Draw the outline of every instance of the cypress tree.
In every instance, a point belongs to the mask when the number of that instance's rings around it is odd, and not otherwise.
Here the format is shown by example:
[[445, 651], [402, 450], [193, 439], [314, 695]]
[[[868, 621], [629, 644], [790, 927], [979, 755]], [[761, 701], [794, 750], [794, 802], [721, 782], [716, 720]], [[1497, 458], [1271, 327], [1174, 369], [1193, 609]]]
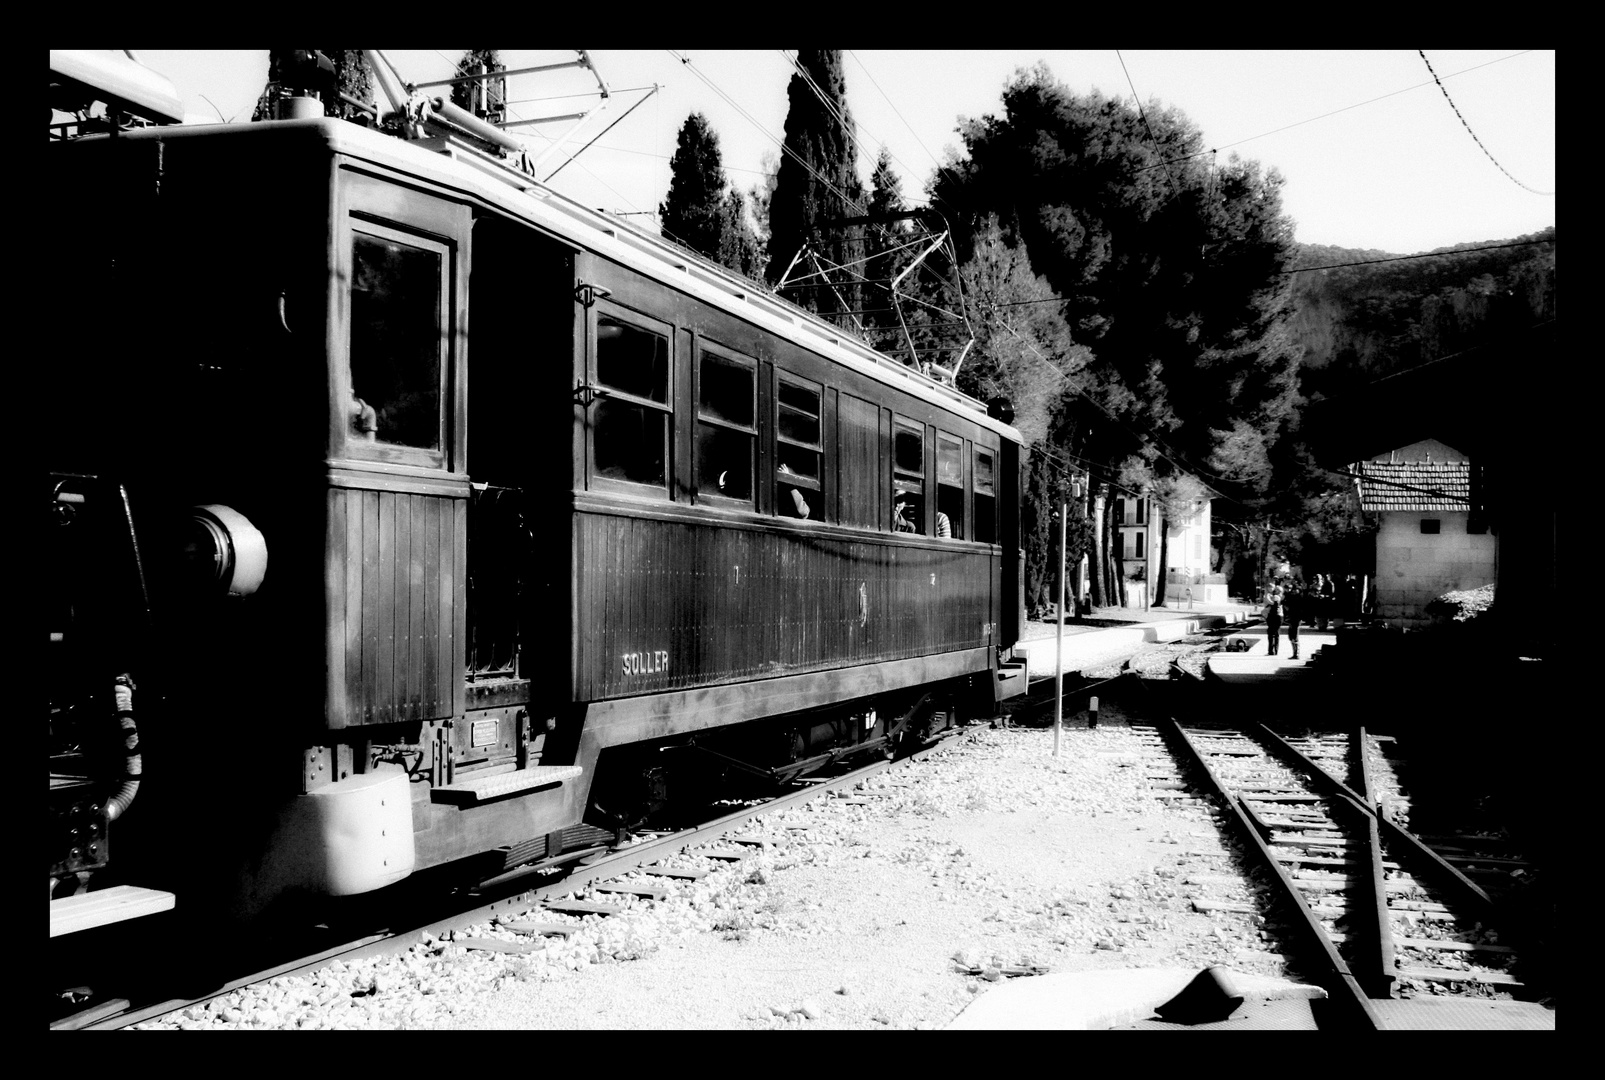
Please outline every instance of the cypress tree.
[[658, 209], [662, 229], [669, 238], [711, 258], [718, 259], [726, 223], [725, 198], [726, 184], [718, 139], [702, 113], [694, 112], [686, 120], [678, 133], [677, 146], [670, 163], [671, 175], [667, 197]]
[[[788, 83], [788, 110], [783, 141], [787, 152], [782, 158], [769, 216], [768, 279], [778, 284], [805, 244], [812, 244], [827, 266], [847, 264], [863, 257], [862, 227], [832, 225], [848, 217], [865, 213], [862, 186], [856, 171], [856, 143], [845, 98], [845, 83], [840, 50], [798, 50], [798, 71]], [[842, 326], [852, 325], [845, 313], [860, 308], [858, 288], [833, 271], [834, 288], [813, 285], [783, 290], [783, 295], [811, 310], [839, 314]]]

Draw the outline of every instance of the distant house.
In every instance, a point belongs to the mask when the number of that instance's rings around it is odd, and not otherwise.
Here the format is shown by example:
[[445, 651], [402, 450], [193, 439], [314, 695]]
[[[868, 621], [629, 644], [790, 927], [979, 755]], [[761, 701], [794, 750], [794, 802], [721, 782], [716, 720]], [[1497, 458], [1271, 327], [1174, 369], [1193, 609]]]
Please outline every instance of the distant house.
[[1374, 595], [1376, 617], [1392, 625], [1413, 626], [1431, 622], [1423, 609], [1434, 598], [1446, 592], [1494, 584], [1497, 576], [1496, 540], [1481, 517], [1472, 513], [1472, 466], [1468, 456], [1437, 440], [1423, 440], [1351, 466], [1359, 491], [1362, 511], [1378, 523]]
[[1115, 497], [1114, 517], [1120, 545], [1121, 576], [1125, 580], [1146, 579], [1146, 568], [1157, 553], [1149, 553], [1150, 532], [1147, 520], [1149, 508], [1147, 500], [1133, 496]]
[[[1190, 597], [1195, 603], [1223, 603], [1227, 601], [1225, 577], [1210, 573], [1211, 543], [1211, 501], [1206, 499], [1197, 503], [1193, 514], [1183, 520], [1166, 522], [1166, 607], [1184, 606]], [[1159, 537], [1148, 519], [1151, 508], [1144, 499], [1137, 497], [1116, 498], [1115, 519], [1120, 537], [1123, 577], [1127, 580], [1151, 581], [1159, 571]], [[1141, 601], [1141, 590], [1133, 590], [1135, 604]]]

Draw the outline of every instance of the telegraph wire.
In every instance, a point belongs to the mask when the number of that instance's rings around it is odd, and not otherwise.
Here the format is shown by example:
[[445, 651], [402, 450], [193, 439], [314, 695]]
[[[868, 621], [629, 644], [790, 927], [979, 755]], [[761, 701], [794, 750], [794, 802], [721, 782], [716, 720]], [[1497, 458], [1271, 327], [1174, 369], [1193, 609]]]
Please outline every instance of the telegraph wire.
[[1279, 273], [1283, 275], [1330, 269], [1369, 265], [1425, 258], [1434, 258], [1483, 251], [1552, 244], [1556, 241], [1551, 238], [1542, 240], [1520, 241], [1441, 251], [1389, 257], [1378, 259], [1284, 270]]
[[[1167, 164], [1183, 162], [1207, 153], [1215, 153], [1311, 123], [1431, 85], [1427, 82], [1422, 82], [1360, 102], [1274, 129], [1211, 149], [1201, 151], [1137, 170], [1138, 172], [1147, 171]], [[1524, 55], [1533, 50], [1525, 50], [1459, 70], [1444, 77], [1451, 78]]]
[[833, 183], [771, 132], [728, 94], [693, 64], [689, 56], [682, 56], [673, 50], [668, 50], [670, 54], [706, 84], [710, 89], [780, 148], [784, 154], [792, 158], [823, 186], [842, 199], [844, 203], [860, 214], [866, 210]]
[[[1157, 154], [1163, 159], [1163, 152], [1154, 133], [1143, 106], [1120, 51], [1116, 49], [1116, 56], [1125, 75], [1141, 120], [1148, 137], [1150, 143]], [[1170, 162], [1163, 160], [1159, 163], [1165, 167], [1174, 192], [1178, 188], [1174, 172], [1170, 167]]]

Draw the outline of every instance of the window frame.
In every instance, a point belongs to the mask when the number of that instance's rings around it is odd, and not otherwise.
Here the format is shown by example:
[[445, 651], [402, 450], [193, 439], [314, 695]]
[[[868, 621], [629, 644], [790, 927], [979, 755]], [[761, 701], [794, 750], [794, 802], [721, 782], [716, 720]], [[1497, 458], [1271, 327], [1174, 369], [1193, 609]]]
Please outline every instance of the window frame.
[[[967, 497], [971, 480], [965, 448], [968, 441], [964, 437], [936, 428], [936, 476], [937, 497], [936, 512], [942, 512], [942, 490], [957, 491], [959, 511], [956, 521], [950, 514], [950, 540], [968, 539], [971, 533]], [[942, 480], [943, 442], [954, 448], [953, 453], [958, 466], [959, 476], [957, 484]], [[933, 517], [933, 535], [936, 528]]]
[[[585, 389], [592, 395], [584, 408], [585, 428], [585, 476], [588, 490], [648, 496], [672, 502], [672, 486], [675, 482], [677, 356], [675, 331], [671, 324], [599, 296], [586, 321]], [[607, 476], [599, 473], [596, 462], [597, 430], [595, 411], [598, 405], [610, 401], [639, 406], [664, 414], [663, 451], [663, 479], [659, 484]], [[603, 384], [599, 377], [601, 324], [604, 319], [658, 336], [666, 345], [665, 401], [660, 402]]]
[[[353, 207], [348, 209], [340, 258], [346, 316], [337, 375], [338, 454], [347, 459], [451, 472], [458, 453], [454, 438], [458, 362], [456, 323], [459, 308], [457, 254], [459, 247], [455, 238], [411, 226], [406, 222]], [[361, 235], [377, 241], [402, 244], [434, 253], [439, 260], [439, 346], [437, 447], [430, 448], [366, 439], [353, 430], [351, 408], [356, 392], [351, 350], [356, 329], [354, 292], [357, 236]]]
[[[996, 546], [1000, 545], [999, 536], [998, 510], [996, 490], [1000, 455], [998, 449], [977, 444], [972, 447], [971, 482], [971, 519], [970, 536], [977, 542]], [[989, 531], [993, 540], [979, 540], [979, 530], [975, 527], [980, 521], [980, 502], [982, 495], [989, 499], [991, 508]], [[986, 491], [982, 488], [979, 461], [984, 454], [991, 462], [990, 479]]]
[[[760, 493], [759, 416], [759, 365], [756, 359], [729, 348], [698, 340], [696, 349], [690, 400], [693, 413], [691, 436], [691, 475], [694, 500], [698, 503], [752, 511], [757, 508]], [[698, 470], [700, 442], [698, 436], [702, 424], [749, 436], [749, 474], [750, 494], [745, 498], [723, 495], [716, 490], [706, 491], [701, 488]], [[744, 369], [751, 375], [751, 427], [745, 427], [721, 417], [703, 413], [702, 401], [703, 364], [709, 360]]]
[[[929, 479], [926, 473], [926, 424], [901, 415], [893, 411], [892, 416], [890, 466], [890, 496], [887, 519], [889, 532], [902, 535], [929, 536], [927, 519], [934, 520], [930, 512], [928, 491]], [[919, 516], [911, 533], [898, 529], [895, 522], [895, 506], [899, 491], [900, 473], [910, 476], [914, 475], [909, 470], [900, 468], [898, 463], [897, 442], [900, 430], [915, 435], [920, 441], [920, 470], [918, 477]]]
[[[771, 464], [766, 481], [774, 486], [771, 502], [775, 516], [794, 521], [825, 521], [824, 486], [826, 465], [825, 388], [821, 383], [776, 366], [774, 370], [774, 384], [771, 422], [773, 437]], [[804, 417], [810, 415], [795, 406], [784, 403], [784, 389], [787, 385], [814, 395], [818, 411], [812, 417], [817, 427], [816, 442], [809, 444], [783, 434], [782, 416], [785, 409]], [[781, 484], [815, 492], [814, 509], [806, 520], [788, 512], [781, 500]], [[816, 461], [814, 477], [798, 473], [781, 473], [781, 446], [792, 447], [815, 456]]]

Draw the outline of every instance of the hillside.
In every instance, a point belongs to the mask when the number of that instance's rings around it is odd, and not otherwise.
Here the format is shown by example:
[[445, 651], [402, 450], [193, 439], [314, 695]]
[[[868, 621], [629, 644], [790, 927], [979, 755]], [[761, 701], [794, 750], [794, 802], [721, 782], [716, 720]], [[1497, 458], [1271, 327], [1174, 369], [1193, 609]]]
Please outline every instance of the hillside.
[[1306, 398], [1316, 400], [1348, 391], [1367, 382], [1553, 320], [1555, 308], [1555, 229], [1528, 236], [1456, 245], [1424, 258], [1402, 259], [1381, 251], [1345, 249], [1320, 245], [1300, 245], [1293, 268], [1335, 267], [1294, 274], [1291, 330], [1304, 350], [1301, 389]]

